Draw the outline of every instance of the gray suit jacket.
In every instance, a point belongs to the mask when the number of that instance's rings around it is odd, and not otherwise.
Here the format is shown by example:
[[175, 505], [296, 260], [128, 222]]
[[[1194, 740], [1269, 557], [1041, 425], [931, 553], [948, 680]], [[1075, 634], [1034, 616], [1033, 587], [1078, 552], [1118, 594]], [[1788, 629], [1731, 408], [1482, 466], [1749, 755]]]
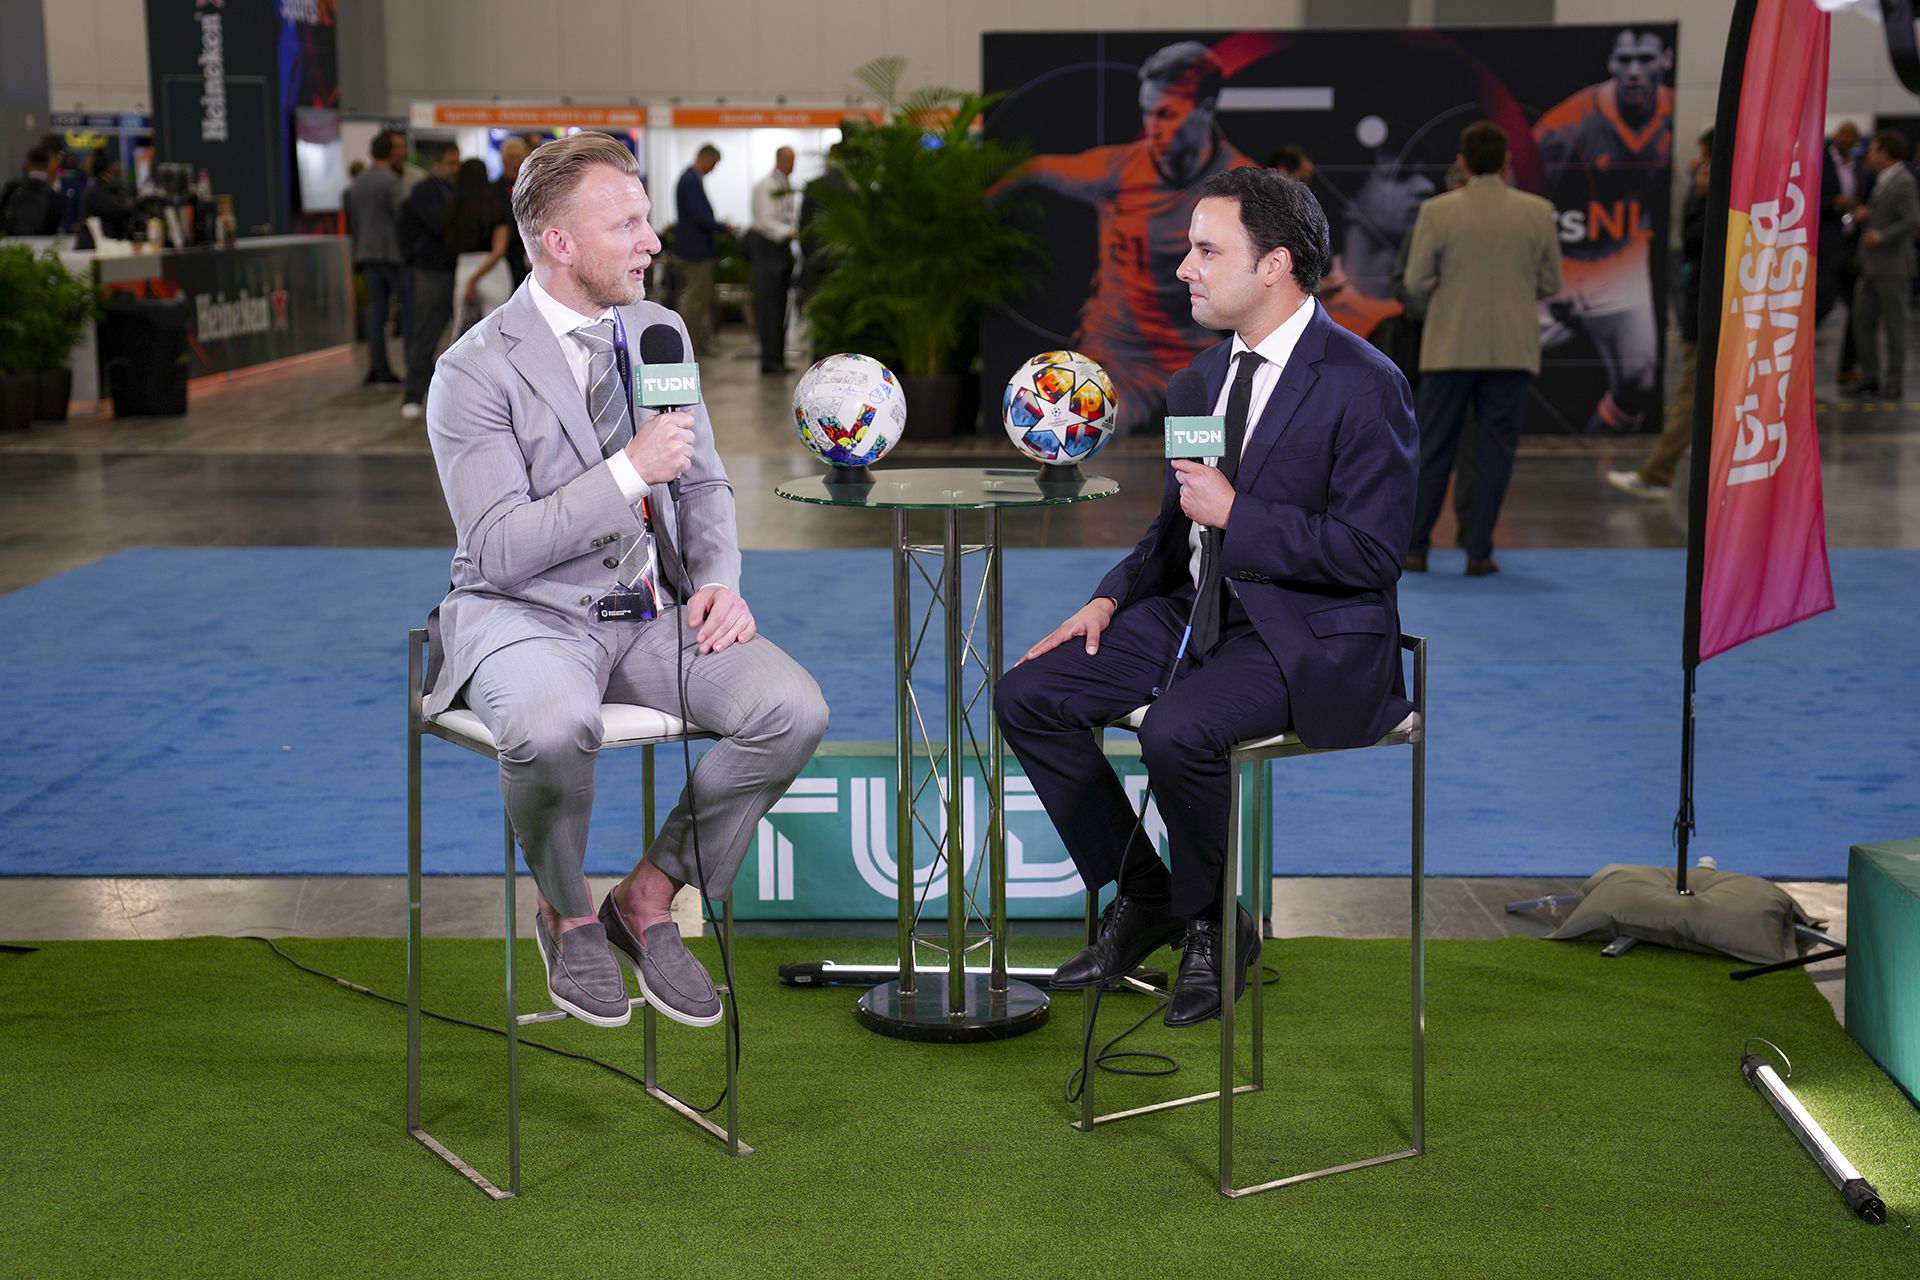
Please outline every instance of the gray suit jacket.
[[1857, 259], [1861, 275], [1911, 277], [1915, 271], [1915, 234], [1920, 228], [1920, 190], [1912, 173], [1904, 163], [1899, 163], [1884, 187], [1871, 192], [1861, 201], [1869, 206], [1870, 216], [1866, 226], [1880, 231], [1881, 243], [1872, 249], [1860, 243]]
[[1558, 234], [1551, 204], [1543, 198], [1509, 188], [1497, 175], [1472, 178], [1464, 188], [1430, 198], [1421, 206], [1412, 237], [1405, 276], [1407, 299], [1425, 311], [1419, 370], [1523, 370], [1537, 374], [1540, 364], [1538, 301], [1559, 292], [1562, 283]]
[[[429, 715], [447, 709], [485, 656], [519, 640], [542, 637], [586, 642], [592, 605], [614, 583], [607, 559], [618, 560], [644, 529], [639, 514], [623, 497], [601, 454], [584, 398], [525, 282], [508, 302], [470, 330], [439, 359], [429, 393], [425, 421], [457, 538], [450, 591], [430, 622], [436, 670], [428, 672]], [[695, 406], [695, 447], [677, 505], [665, 484], [651, 486], [650, 501], [656, 526], [664, 522], [696, 586], [717, 583], [738, 591], [740, 568], [734, 496], [717, 453], [706, 408]], [[648, 324], [669, 322], [687, 338], [679, 315], [645, 300], [620, 310], [632, 347]], [[655, 412], [637, 407], [639, 422]]]

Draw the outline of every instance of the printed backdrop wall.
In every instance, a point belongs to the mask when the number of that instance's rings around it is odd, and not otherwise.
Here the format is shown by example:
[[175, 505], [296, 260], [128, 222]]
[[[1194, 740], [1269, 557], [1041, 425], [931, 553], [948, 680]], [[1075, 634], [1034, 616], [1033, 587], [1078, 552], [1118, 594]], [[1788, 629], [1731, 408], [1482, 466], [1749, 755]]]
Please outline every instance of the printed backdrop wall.
[[1672, 67], [1675, 25], [1409, 31], [1053, 34], [991, 34], [984, 37], [983, 87], [1008, 95], [986, 120], [989, 134], [1030, 147], [1033, 161], [995, 197], [1023, 203], [1046, 248], [1028, 295], [983, 320], [983, 403], [995, 406], [1011, 372], [1037, 351], [1071, 345], [1101, 361], [1119, 389], [1123, 432], [1158, 431], [1166, 378], [1219, 336], [1193, 324], [1184, 287], [1175, 279], [1197, 190], [1209, 174], [1234, 165], [1265, 163], [1284, 144], [1304, 148], [1314, 163], [1310, 184], [1330, 219], [1335, 257], [1320, 294], [1332, 317], [1414, 367], [1407, 321], [1392, 289], [1396, 255], [1424, 200], [1440, 189], [1464, 125], [1486, 117], [1508, 129], [1516, 184], [1553, 200], [1561, 233], [1566, 289], [1540, 307], [1545, 367], [1531, 394], [1526, 429], [1536, 432], [1619, 434], [1658, 429], [1672, 191]]

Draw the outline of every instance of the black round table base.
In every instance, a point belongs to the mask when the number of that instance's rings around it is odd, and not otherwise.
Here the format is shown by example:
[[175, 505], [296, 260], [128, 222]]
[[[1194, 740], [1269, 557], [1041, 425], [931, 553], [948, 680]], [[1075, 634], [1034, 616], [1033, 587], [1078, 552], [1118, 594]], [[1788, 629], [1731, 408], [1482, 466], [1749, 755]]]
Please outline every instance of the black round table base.
[[1009, 1039], [1041, 1028], [1049, 1018], [1048, 995], [1028, 983], [1009, 979], [1005, 992], [990, 992], [987, 973], [965, 975], [965, 1012], [949, 1014], [947, 973], [918, 973], [915, 993], [902, 997], [897, 979], [870, 989], [858, 1002], [854, 1014], [865, 1027], [880, 1034], [919, 1042], [964, 1043]]

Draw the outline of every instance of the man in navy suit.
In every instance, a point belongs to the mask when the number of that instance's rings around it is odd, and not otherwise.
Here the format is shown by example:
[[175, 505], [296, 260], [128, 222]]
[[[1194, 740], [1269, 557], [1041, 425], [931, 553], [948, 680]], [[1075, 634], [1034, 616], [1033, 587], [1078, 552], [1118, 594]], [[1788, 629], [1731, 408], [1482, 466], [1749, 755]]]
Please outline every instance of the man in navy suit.
[[[1419, 441], [1405, 376], [1373, 346], [1333, 324], [1314, 295], [1331, 256], [1327, 220], [1307, 186], [1269, 170], [1241, 167], [1209, 177], [1190, 222], [1190, 250], [1178, 271], [1200, 325], [1234, 334], [1195, 358], [1216, 412], [1227, 420], [1227, 449], [1219, 467], [1181, 459], [1168, 464], [1160, 512], [1136, 548], [1100, 582], [1092, 600], [1027, 652], [996, 688], [997, 718], [1091, 892], [1120, 881], [1097, 940], [1054, 974], [1055, 987], [1092, 987], [1128, 972], [1161, 945], [1182, 937], [1183, 957], [1165, 1021], [1184, 1027], [1218, 1016], [1221, 895], [1232, 743], [1291, 730], [1312, 747], [1353, 747], [1375, 742], [1409, 713], [1401, 674], [1396, 585], [1411, 536]], [[1161, 863], [1091, 732], [1152, 701], [1139, 733], [1143, 761], [1168, 829], [1173, 868]], [[1240, 909], [1236, 993], [1258, 960], [1259, 929]]]

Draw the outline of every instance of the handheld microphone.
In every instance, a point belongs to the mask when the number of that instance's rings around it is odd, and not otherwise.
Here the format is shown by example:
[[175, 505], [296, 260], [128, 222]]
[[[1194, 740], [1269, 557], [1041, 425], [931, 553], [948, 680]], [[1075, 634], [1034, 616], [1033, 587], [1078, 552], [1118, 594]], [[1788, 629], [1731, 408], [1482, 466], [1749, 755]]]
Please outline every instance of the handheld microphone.
[[1204, 375], [1197, 370], [1186, 367], [1173, 374], [1166, 388], [1165, 458], [1218, 459], [1225, 454], [1225, 421], [1222, 416], [1211, 414]]
[[[669, 323], [657, 322], [646, 327], [640, 334], [637, 400], [642, 406], [667, 411], [681, 410], [698, 403], [702, 397], [698, 363], [686, 360], [685, 344], [678, 330]], [[676, 479], [669, 483], [669, 490], [675, 501], [679, 500], [680, 482]]]

